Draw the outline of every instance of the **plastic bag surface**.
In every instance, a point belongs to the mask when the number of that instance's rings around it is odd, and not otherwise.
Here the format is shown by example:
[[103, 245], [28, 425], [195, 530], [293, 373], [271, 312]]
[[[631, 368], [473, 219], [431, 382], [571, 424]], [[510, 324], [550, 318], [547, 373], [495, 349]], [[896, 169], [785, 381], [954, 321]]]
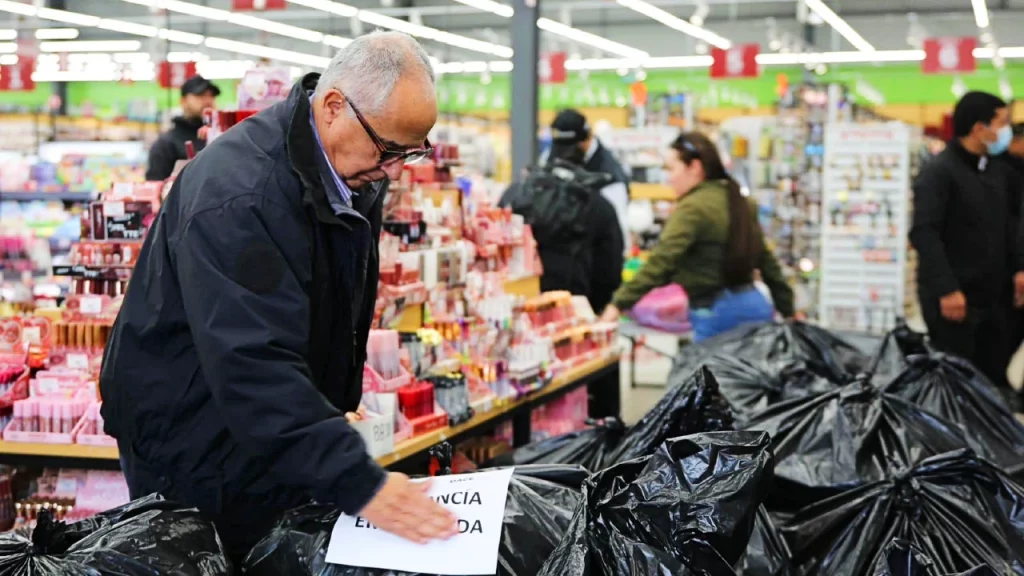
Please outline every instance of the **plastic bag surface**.
[[909, 542], [902, 540], [894, 540], [888, 545], [874, 570], [873, 576], [1001, 576], [990, 567], [986, 566], [979, 566], [970, 570], [956, 574], [940, 574], [936, 569], [932, 560], [915, 548]]
[[929, 458], [891, 477], [864, 485], [801, 510], [783, 529], [794, 555], [794, 560], [806, 573], [836, 576], [874, 576], [876, 567], [884, 566], [891, 551], [888, 545], [895, 539], [905, 540], [931, 561], [935, 573], [940, 575], [965, 573], [985, 565], [1001, 575], [1024, 575], [1024, 489], [1003, 473], [967, 449]]
[[778, 404], [744, 424], [744, 429], [768, 432], [771, 436], [776, 460], [775, 467], [776, 485], [767, 505], [773, 511], [786, 513], [791, 512], [865, 483], [888, 478], [894, 469], [905, 468], [927, 457], [965, 448], [969, 446], [960, 428], [905, 400], [885, 393], [861, 380], [831, 392]]
[[591, 476], [583, 486], [583, 496], [567, 533], [540, 573], [544, 576], [618, 576], [659, 574], [717, 576], [734, 576], [733, 566], [739, 562], [747, 548], [760, 504], [768, 489], [773, 462], [768, 434], [752, 432], [715, 432], [672, 439], [666, 442], [651, 456], [624, 462]]
[[670, 284], [654, 289], [647, 294], [630, 310], [630, 315], [637, 324], [670, 333], [677, 334], [688, 332], [691, 328], [689, 320], [689, 301], [685, 290], [679, 284]]
[[625, 429], [616, 419], [603, 421], [593, 428], [560, 436], [524, 446], [495, 458], [486, 466], [504, 466], [536, 463], [567, 464], [579, 465], [592, 471], [598, 471], [622, 461], [652, 454], [660, 445], [670, 438], [701, 432], [732, 429], [732, 418], [728, 406], [721, 394], [715, 377], [707, 370], [696, 370], [684, 385], [669, 389], [659, 402], [634, 426]]
[[738, 574], [745, 576], [797, 576], [793, 570], [789, 548], [781, 532], [777, 527], [765, 508], [761, 506], [757, 512], [753, 531]]
[[[588, 473], [578, 466], [517, 466], [510, 483], [499, 550], [498, 574], [509, 576], [533, 576], [539, 571], [544, 561], [560, 541], [581, 498], [581, 486]], [[246, 576], [416, 576], [408, 573], [354, 567], [325, 563], [326, 553], [338, 512], [335, 508], [321, 505], [309, 505], [288, 512], [271, 533], [251, 550], [244, 563]]]
[[187, 576], [216, 576], [232, 574], [232, 568], [224, 553], [213, 525], [201, 519], [195, 510], [184, 508], [157, 495], [152, 495], [76, 523], [68, 524], [52, 521], [48, 514], [42, 514], [30, 540], [18, 534], [0, 535], [0, 574], [11, 576], [148, 576], [168, 574]]

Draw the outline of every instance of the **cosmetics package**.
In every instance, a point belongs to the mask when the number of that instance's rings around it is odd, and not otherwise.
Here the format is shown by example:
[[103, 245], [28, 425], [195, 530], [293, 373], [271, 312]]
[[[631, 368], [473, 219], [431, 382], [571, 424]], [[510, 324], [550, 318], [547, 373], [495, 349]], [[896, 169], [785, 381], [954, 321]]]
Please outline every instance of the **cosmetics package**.
[[154, 215], [153, 203], [146, 201], [133, 201], [117, 200], [93, 202], [89, 206], [91, 239], [96, 240], [139, 240], [143, 238], [146, 230]]
[[84, 416], [74, 428], [73, 433], [75, 443], [84, 445], [103, 446], [117, 446], [117, 440], [104, 433], [104, 421], [100, 412], [101, 406], [101, 402], [94, 402], [89, 404]]
[[51, 397], [36, 397], [15, 401], [13, 409], [13, 418], [3, 431], [4, 441], [59, 444], [71, 444], [74, 440], [74, 431], [86, 412], [89, 405], [88, 400], [53, 396]]
[[394, 330], [371, 330], [367, 342], [367, 359], [364, 365], [363, 392], [391, 393], [408, 384], [412, 381], [412, 375], [401, 365], [400, 356], [400, 342], [399, 333]]
[[444, 375], [427, 377], [426, 381], [432, 383], [434, 388], [434, 397], [439, 405], [448, 415], [449, 425], [458, 425], [472, 418], [474, 413], [471, 407], [466, 376], [460, 372], [458, 373], [449, 373]]

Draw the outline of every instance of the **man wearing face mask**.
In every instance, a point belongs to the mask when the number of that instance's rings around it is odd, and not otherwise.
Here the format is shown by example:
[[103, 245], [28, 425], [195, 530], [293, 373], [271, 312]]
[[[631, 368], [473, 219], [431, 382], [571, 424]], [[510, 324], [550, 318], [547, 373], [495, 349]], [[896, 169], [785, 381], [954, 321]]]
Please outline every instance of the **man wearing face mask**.
[[154, 492], [196, 508], [215, 525], [230, 555], [240, 559], [285, 510], [312, 500], [332, 504], [349, 515], [359, 514], [380, 529], [420, 542], [453, 535], [456, 520], [403, 475], [381, 470], [345, 417], [361, 403], [363, 366], [376, 295], [382, 204], [389, 181], [398, 178], [404, 165], [429, 155], [427, 135], [436, 121], [435, 78], [429, 57], [413, 38], [397, 32], [382, 32], [356, 38], [332, 59], [323, 74], [307, 74], [286, 99], [225, 132], [180, 173], [148, 234], [105, 352], [100, 381], [106, 432], [117, 439], [123, 467], [133, 499]]
[[192, 141], [196, 151], [202, 150], [205, 142], [198, 138], [198, 131], [203, 125], [202, 113], [205, 109], [214, 107], [216, 97], [220, 95], [220, 89], [213, 83], [197, 74], [185, 81], [180, 90], [181, 96], [180, 103], [182, 114], [172, 120], [173, 127], [159, 137], [150, 149], [146, 174], [146, 181], [161, 181], [170, 177], [177, 162], [187, 159], [186, 142]]
[[939, 349], [968, 359], [1011, 399], [1016, 399], [1005, 375], [1013, 350], [1013, 310], [1024, 305], [1024, 248], [1018, 240], [1017, 197], [1014, 188], [1016, 180], [1008, 166], [993, 159], [1007, 150], [1013, 137], [1007, 104], [996, 96], [981, 92], [969, 92], [957, 103], [953, 116], [954, 137], [945, 150], [923, 167], [914, 185], [914, 212], [910, 239], [918, 254], [918, 288], [921, 307], [932, 344]]

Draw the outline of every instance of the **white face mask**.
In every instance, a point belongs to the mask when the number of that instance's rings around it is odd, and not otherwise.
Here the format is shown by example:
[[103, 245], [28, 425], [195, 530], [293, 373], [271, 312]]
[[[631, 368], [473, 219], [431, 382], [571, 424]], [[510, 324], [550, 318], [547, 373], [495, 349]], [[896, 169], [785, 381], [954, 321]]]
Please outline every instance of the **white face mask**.
[[1009, 125], [1005, 125], [996, 131], [997, 137], [995, 141], [986, 143], [989, 155], [1000, 155], [1008, 149], [1013, 138], [1012, 128]]

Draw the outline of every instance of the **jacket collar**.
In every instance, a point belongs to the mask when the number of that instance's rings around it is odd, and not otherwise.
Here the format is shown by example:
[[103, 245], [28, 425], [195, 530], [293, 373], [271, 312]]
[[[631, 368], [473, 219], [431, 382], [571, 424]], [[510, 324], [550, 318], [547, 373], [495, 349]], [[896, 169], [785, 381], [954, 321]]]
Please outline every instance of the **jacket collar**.
[[973, 172], [984, 172], [989, 164], [990, 158], [986, 155], [978, 155], [971, 152], [963, 146], [959, 139], [954, 138], [947, 146], [955, 156], [965, 163]]

